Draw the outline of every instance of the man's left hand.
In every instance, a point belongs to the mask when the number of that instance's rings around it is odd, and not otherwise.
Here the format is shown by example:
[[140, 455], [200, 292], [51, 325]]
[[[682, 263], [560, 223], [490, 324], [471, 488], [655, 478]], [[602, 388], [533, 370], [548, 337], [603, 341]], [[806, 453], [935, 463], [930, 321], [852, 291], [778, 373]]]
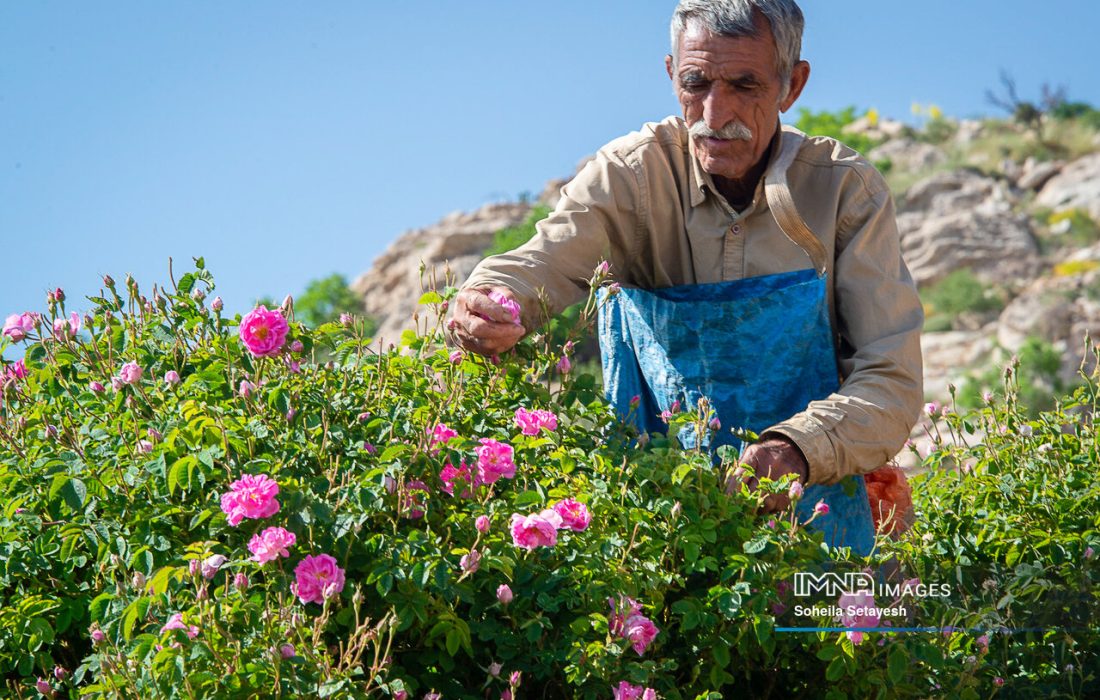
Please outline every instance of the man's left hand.
[[[782, 438], [769, 438], [749, 446], [744, 452], [740, 461], [752, 467], [755, 474], [748, 483], [750, 490], [756, 490], [758, 483], [758, 477], [766, 476], [776, 481], [786, 474], [795, 474], [797, 479], [804, 485], [808, 478], [808, 465], [800, 450], [789, 440]], [[786, 493], [766, 495], [763, 507], [764, 512], [773, 513], [787, 508], [791, 504]]]

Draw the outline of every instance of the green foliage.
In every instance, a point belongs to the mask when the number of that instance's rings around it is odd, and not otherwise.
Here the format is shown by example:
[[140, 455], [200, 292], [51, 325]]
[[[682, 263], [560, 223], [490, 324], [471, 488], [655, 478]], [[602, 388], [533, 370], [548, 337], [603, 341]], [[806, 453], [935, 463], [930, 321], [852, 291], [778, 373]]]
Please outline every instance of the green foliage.
[[854, 133], [844, 133], [843, 128], [857, 119], [855, 106], [849, 106], [843, 109], [831, 112], [826, 110], [815, 112], [807, 108], [800, 108], [798, 119], [795, 124], [798, 129], [811, 136], [826, 136], [840, 141], [860, 153], [865, 155], [879, 143], [864, 134]]
[[998, 292], [982, 282], [967, 268], [962, 268], [952, 272], [946, 277], [922, 291], [922, 299], [926, 305], [927, 315], [925, 331], [946, 330], [953, 326], [954, 320], [962, 313], [983, 313], [1000, 311], [1004, 306], [1004, 299]]
[[[337, 321], [342, 313], [350, 313], [361, 317], [363, 309], [362, 299], [351, 290], [345, 277], [337, 272], [326, 277], [313, 280], [308, 283], [304, 293], [295, 299], [294, 306], [295, 313], [309, 328], [316, 328], [325, 323]], [[366, 333], [373, 332], [371, 328]]]
[[516, 226], [506, 228], [497, 232], [490, 247], [484, 253], [485, 257], [510, 251], [524, 244], [535, 235], [537, 222], [547, 217], [552, 209], [544, 204], [537, 204], [531, 210], [524, 222]]
[[[71, 674], [53, 687], [66, 697], [392, 697], [402, 690], [417, 698], [433, 689], [448, 697], [499, 697], [515, 670], [521, 697], [606, 698], [620, 681], [649, 686], [668, 699], [783, 696], [849, 698], [989, 695], [994, 674], [1009, 678], [1015, 691], [1086, 697], [1096, 689], [1097, 630], [997, 637], [988, 654], [976, 652], [973, 635], [871, 633], [861, 644], [835, 632], [779, 633], [782, 610], [796, 603], [788, 587], [796, 572], [886, 570], [931, 581], [962, 578], [966, 599], [915, 601], [921, 625], [1014, 626], [1038, 597], [1087, 591], [1070, 602], [1095, 616], [1098, 569], [1080, 555], [1087, 543], [1100, 547], [1096, 521], [1097, 481], [1091, 476], [1096, 430], [1067, 414], [1034, 425], [1025, 442], [1015, 397], [988, 419], [1009, 428], [984, 457], [972, 487], [960, 488], [946, 447], [927, 459], [930, 476], [916, 484], [917, 526], [897, 541], [885, 538], [869, 560], [824, 548], [820, 537], [790, 515], [760, 516], [762, 496], [788, 486], [762, 479], [760, 491], [725, 490], [732, 457], [684, 450], [662, 435], [639, 436], [599, 398], [594, 377], [553, 370], [562, 350], [547, 336], [535, 336], [497, 363], [441, 347], [441, 312], [454, 289], [425, 292], [422, 317], [435, 317], [425, 336], [407, 333], [398, 349], [378, 355], [359, 327], [292, 323], [287, 343], [302, 342], [301, 358], [252, 356], [237, 337], [237, 320], [206, 310], [189, 292], [195, 287], [213, 290], [213, 277], [198, 269], [150, 310], [140, 306], [137, 285], [96, 298], [79, 336], [49, 333], [55, 310], [25, 342], [26, 376], [4, 381], [0, 418], [0, 667], [9, 697], [32, 696], [33, 682], [60, 665]], [[514, 544], [510, 522], [571, 497], [585, 504], [593, 520], [583, 531], [559, 530], [556, 545], [526, 550]], [[245, 474], [266, 474], [278, 481], [278, 512], [230, 526], [219, 503], [231, 484]], [[483, 438], [511, 445], [516, 476], [447, 493], [441, 474], [446, 466], [476, 465]], [[306, 554], [330, 554], [346, 572], [346, 586], [321, 605], [296, 598], [293, 571]], [[630, 596], [661, 631], [640, 655], [619, 632], [607, 600]], [[287, 558], [261, 565], [249, 557], [250, 538], [271, 526], [286, 527], [298, 537]], [[552, 410], [558, 426], [525, 436], [513, 419], [518, 408]], [[976, 561], [1012, 599], [978, 598]], [[705, 410], [674, 415], [671, 426], [708, 430]], [[144, 369], [139, 382], [109, 387], [127, 361]], [[196, 633], [162, 628], [176, 612]], [[430, 438], [441, 423], [458, 434], [440, 445]], [[1052, 669], [1070, 657], [1080, 671], [1059, 676]], [[325, 348], [332, 362], [308, 363], [313, 348]], [[201, 565], [214, 554], [226, 559], [206, 576]], [[595, 306], [591, 297], [578, 320], [591, 325]], [[502, 583], [515, 593], [509, 605], [496, 598]], [[481, 555], [476, 569], [460, 563], [475, 550]], [[834, 625], [827, 612], [802, 623]], [[485, 533], [474, 526], [482, 514], [491, 522]], [[1059, 430], [1075, 419], [1080, 433]], [[1038, 450], [1040, 436], [1056, 454]]]
[[1084, 209], [1072, 208], [1051, 213], [1046, 221], [1049, 233], [1047, 240], [1064, 246], [1081, 247], [1088, 246], [1100, 239], [1100, 227]]
[[1100, 111], [1087, 102], [1073, 102], [1063, 101], [1058, 104], [1050, 111], [1050, 115], [1057, 120], [1076, 120], [1095, 130], [1100, 130]]

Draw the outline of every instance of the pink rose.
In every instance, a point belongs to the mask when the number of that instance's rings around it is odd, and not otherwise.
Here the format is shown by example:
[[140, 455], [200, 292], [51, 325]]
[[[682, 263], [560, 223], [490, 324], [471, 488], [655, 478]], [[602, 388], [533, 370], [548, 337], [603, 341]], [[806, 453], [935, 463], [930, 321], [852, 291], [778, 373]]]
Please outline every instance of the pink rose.
[[105, 386], [101, 383], [97, 381], [92, 381], [89, 385], [89, 389], [94, 393], [101, 393], [105, 391]]
[[246, 574], [242, 572], [238, 572], [234, 577], [233, 584], [236, 589], [242, 591], [246, 590], [249, 585], [249, 580]]
[[622, 637], [631, 642], [632, 647], [639, 656], [643, 655], [647, 647], [653, 642], [659, 631], [652, 621], [640, 614], [634, 614], [625, 619]]
[[563, 523], [563, 527], [579, 532], [586, 530], [591, 521], [591, 515], [585, 505], [572, 499], [566, 499], [554, 505], [553, 509], [561, 518]]
[[133, 385], [138, 383], [141, 379], [143, 372], [142, 368], [135, 361], [131, 361], [124, 364], [120, 370], [118, 377], [121, 383]]
[[518, 514], [513, 514], [511, 520], [511, 532], [514, 544], [519, 547], [532, 550], [540, 546], [554, 546], [557, 542], [557, 530], [562, 526], [562, 517], [552, 509], [546, 509], [537, 514], [525, 516]]
[[106, 634], [102, 630], [97, 628], [94, 628], [89, 631], [90, 637], [92, 639], [93, 643], [97, 645], [103, 643], [106, 639]]
[[24, 339], [27, 335], [35, 330], [40, 320], [40, 314], [29, 312], [11, 315], [6, 318], [1, 334], [10, 337], [13, 342], [18, 342]]
[[480, 483], [492, 484], [502, 477], [512, 479], [515, 475], [515, 465], [513, 461], [514, 449], [509, 445], [490, 438], [481, 438], [481, 446], [475, 448], [478, 458], [478, 477]]
[[529, 436], [535, 436], [539, 434], [541, 429], [545, 428], [549, 431], [554, 431], [557, 427], [557, 416], [552, 412], [545, 410], [538, 409], [533, 411], [529, 411], [521, 407], [516, 410], [514, 419], [517, 427], [521, 429], [522, 434]]
[[511, 603], [513, 599], [513, 592], [507, 584], [501, 584], [496, 591], [496, 596], [499, 602], [504, 605], [507, 605]]
[[228, 517], [228, 523], [232, 526], [238, 525], [244, 518], [257, 519], [267, 518], [279, 511], [280, 505], [276, 499], [279, 489], [277, 482], [266, 475], [246, 475], [230, 484], [230, 491], [221, 496], [221, 507]]
[[503, 307], [510, 315], [514, 324], [520, 324], [521, 308], [519, 303], [507, 297], [503, 294], [497, 291], [492, 291], [487, 295], [490, 299]]
[[423, 517], [425, 513], [424, 506], [425, 497], [421, 494], [429, 494], [429, 489], [425, 483], [419, 480], [411, 480], [405, 483], [405, 491], [403, 503], [405, 511], [405, 516], [411, 519], [418, 519]]
[[450, 462], [446, 462], [439, 475], [442, 483], [442, 490], [448, 494], [453, 496], [456, 483], [463, 487], [461, 493], [461, 497], [468, 498], [472, 496], [471, 486], [476, 486], [475, 479], [468, 465], [462, 460], [459, 468], [455, 468]]
[[289, 548], [295, 545], [297, 535], [281, 527], [269, 527], [260, 533], [253, 535], [248, 544], [248, 548], [252, 555], [251, 560], [261, 564], [276, 560], [280, 557], [289, 558]]
[[[841, 609], [839, 620], [844, 627], [866, 628], [879, 626], [880, 619], [875, 608], [874, 596], [870, 593], [864, 592], [860, 592], [852, 594], [844, 593], [839, 598], [838, 605]], [[846, 635], [855, 644], [860, 644], [864, 636], [863, 631], [849, 630]]]
[[656, 700], [657, 696], [654, 690], [637, 686], [621, 681], [618, 686], [612, 688], [613, 694], [613, 700]]
[[266, 307], [261, 305], [243, 317], [239, 329], [239, 337], [250, 353], [258, 357], [269, 357], [277, 355], [281, 350], [285, 342], [289, 327], [281, 312], [277, 311], [269, 311]]
[[343, 590], [345, 582], [345, 572], [337, 564], [336, 560], [332, 556], [325, 554], [313, 556], [306, 556], [297, 566], [295, 570], [296, 582], [294, 586], [295, 593], [303, 604], [312, 602], [323, 605], [325, 599], [334, 596]]
[[804, 489], [801, 483], [797, 481], [794, 481], [789, 488], [788, 496], [791, 501], [795, 501], [802, 497]]
[[194, 639], [199, 634], [199, 627], [192, 625], [185, 625], [182, 620], [182, 613], [174, 613], [162, 628], [161, 633], [177, 629], [184, 630], [189, 638]]
[[449, 362], [452, 364], [457, 365], [461, 363], [464, 355], [461, 350], [455, 350], [450, 353], [449, 358]]
[[295, 649], [293, 645], [289, 644], [283, 644], [280, 648], [280, 654], [281, 658], [286, 659], [292, 658], [296, 654]]
[[830, 509], [828, 505], [822, 500], [815, 505], [814, 509], [814, 513], [820, 515], [825, 515], [829, 513]]
[[612, 636], [623, 636], [625, 629], [625, 622], [627, 618], [641, 614], [641, 607], [639, 603], [630, 597], [621, 596], [617, 602], [615, 598], [607, 599], [611, 609], [611, 614], [609, 618], [609, 631]]
[[178, 385], [181, 381], [180, 375], [174, 370], [169, 370], [164, 377], [164, 383], [171, 386]]
[[254, 384], [246, 380], [242, 380], [239, 385], [238, 392], [239, 395], [244, 398], [248, 398], [255, 389], [256, 387]]
[[467, 554], [462, 556], [460, 560], [460, 566], [464, 573], [475, 573], [479, 567], [481, 555], [475, 548]]
[[38, 678], [36, 682], [36, 689], [40, 693], [48, 698], [54, 697], [52, 687], [46, 679]]
[[567, 356], [563, 355], [560, 359], [557, 364], [557, 368], [559, 372], [563, 374], [567, 374], [571, 371], [572, 367], [571, 362]]
[[475, 520], [475, 527], [478, 532], [483, 533], [487, 533], [490, 528], [490, 521], [489, 517], [485, 515], [480, 515]]
[[435, 449], [437, 445], [443, 444], [444, 445], [452, 439], [458, 436], [458, 432], [441, 423], [435, 426], [431, 432], [430, 447]]
[[145, 440], [138, 440], [138, 451], [141, 453], [149, 453], [153, 450], [154, 446], [151, 441]]
[[224, 555], [216, 554], [205, 559], [201, 562], [200, 569], [202, 576], [208, 580], [212, 579], [227, 559]]

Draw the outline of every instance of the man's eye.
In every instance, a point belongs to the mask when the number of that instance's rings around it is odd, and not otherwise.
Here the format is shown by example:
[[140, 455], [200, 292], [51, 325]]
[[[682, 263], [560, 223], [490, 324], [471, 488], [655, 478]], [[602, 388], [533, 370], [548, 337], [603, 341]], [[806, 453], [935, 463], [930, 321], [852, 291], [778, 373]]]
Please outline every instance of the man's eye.
[[696, 80], [687, 80], [681, 81], [681, 86], [685, 91], [692, 92], [699, 92], [705, 90], [707, 86], [707, 82], [702, 80], [694, 79]]

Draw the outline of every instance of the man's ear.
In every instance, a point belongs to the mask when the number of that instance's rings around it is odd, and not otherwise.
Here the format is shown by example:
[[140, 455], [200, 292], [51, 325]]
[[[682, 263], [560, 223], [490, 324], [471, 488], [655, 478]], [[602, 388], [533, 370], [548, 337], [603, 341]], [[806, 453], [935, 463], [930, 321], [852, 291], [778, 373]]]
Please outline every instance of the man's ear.
[[670, 79], [674, 80], [673, 75], [673, 62], [671, 54], [665, 56], [665, 61], [666, 71]]
[[806, 61], [800, 60], [793, 66], [787, 95], [780, 106], [780, 111], [785, 113], [793, 105], [800, 95], [808, 81], [810, 74], [810, 64]]

